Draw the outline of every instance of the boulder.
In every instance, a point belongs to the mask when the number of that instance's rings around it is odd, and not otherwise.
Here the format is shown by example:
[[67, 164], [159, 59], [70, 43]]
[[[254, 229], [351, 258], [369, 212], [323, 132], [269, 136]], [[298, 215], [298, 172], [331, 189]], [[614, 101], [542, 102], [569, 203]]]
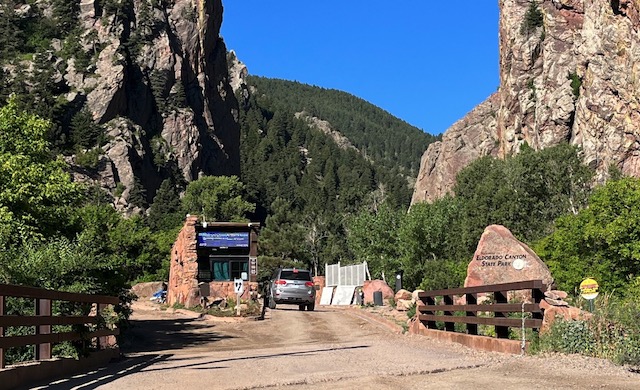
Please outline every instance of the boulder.
[[566, 302], [562, 300], [558, 299], [545, 298], [544, 301], [550, 305], [553, 306], [568, 306], [570, 305]]
[[425, 291], [423, 290], [418, 289], [418, 290], [413, 291], [412, 296], [412, 302], [415, 303], [419, 301], [418, 293], [423, 292]]
[[486, 228], [481, 237], [472, 260], [469, 264], [464, 286], [469, 287], [540, 279], [548, 286], [552, 284], [553, 279], [549, 270], [542, 260], [525, 244], [516, 239], [508, 229], [500, 225], [491, 225]]
[[390, 299], [395, 297], [393, 290], [389, 287], [385, 281], [381, 280], [372, 280], [364, 282], [363, 290], [365, 295], [365, 304], [374, 303], [373, 294], [376, 290], [382, 292], [383, 303], [386, 303]]
[[564, 291], [556, 290], [551, 290], [550, 293], [554, 294], [557, 298], [554, 299], [559, 299], [563, 300], [567, 299], [568, 295], [568, 293]]
[[139, 283], [135, 285], [130, 290], [140, 299], [146, 298], [150, 298], [151, 296], [162, 288], [164, 282], [158, 281], [160, 282], [151, 282]]
[[412, 293], [407, 290], [403, 289], [401, 289], [395, 294], [394, 298], [396, 301], [401, 300], [411, 300], [412, 298]]
[[542, 327], [539, 332], [543, 333], [549, 330], [551, 326], [557, 319], [568, 320], [588, 320], [592, 315], [592, 314], [575, 307], [569, 306], [551, 306], [542, 301], [540, 305], [544, 310]]
[[396, 299], [396, 310], [401, 311], [407, 311], [413, 306], [413, 302], [409, 299]]

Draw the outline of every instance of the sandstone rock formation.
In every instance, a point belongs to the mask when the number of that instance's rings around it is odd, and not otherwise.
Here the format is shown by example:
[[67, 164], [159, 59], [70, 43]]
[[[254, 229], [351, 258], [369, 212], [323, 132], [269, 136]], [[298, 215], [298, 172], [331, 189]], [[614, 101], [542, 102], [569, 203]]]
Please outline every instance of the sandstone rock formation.
[[525, 244], [517, 240], [508, 229], [500, 225], [491, 225], [486, 228], [481, 237], [473, 258], [469, 264], [464, 286], [469, 287], [541, 279], [548, 287], [553, 283], [553, 279], [548, 268], [532, 250]]
[[395, 295], [392, 289], [387, 285], [385, 281], [381, 280], [365, 280], [363, 286], [364, 296], [364, 300], [365, 304], [370, 304], [374, 303], [373, 293], [379, 290], [382, 294], [383, 304], [387, 302], [389, 299], [394, 298]]
[[543, 24], [527, 30], [523, 26], [530, 0], [500, 0], [500, 86], [499, 91], [446, 131], [441, 143], [431, 145], [424, 154], [412, 202], [432, 201], [452, 191], [456, 174], [476, 158], [486, 155], [504, 157], [517, 152], [525, 142], [537, 150], [566, 142], [582, 147], [585, 163], [596, 169], [598, 182], [605, 180], [608, 168], [615, 164], [625, 175], [640, 176], [640, 38], [640, 0], [537, 0], [538, 7], [543, 15]]
[[587, 320], [593, 315], [591, 313], [584, 311], [579, 308], [563, 304], [557, 305], [553, 303], [549, 303], [547, 299], [544, 300], [540, 302], [540, 306], [543, 310], [544, 313], [542, 326], [540, 330], [543, 333], [549, 330], [554, 322], [559, 319], [564, 321]]
[[[115, 12], [108, 11], [96, 0], [81, 0], [80, 5], [80, 43], [86, 51], [96, 53], [88, 68], [80, 68], [73, 57], [67, 60], [65, 73], [61, 76], [70, 91], [65, 97], [76, 107], [85, 107], [91, 114], [95, 122], [105, 128], [107, 138], [98, 167], [91, 172], [75, 167], [73, 172], [76, 179], [95, 183], [111, 194], [118, 209], [125, 212], [135, 212], [127, 197], [137, 180], [144, 188], [150, 202], [163, 179], [178, 173], [188, 182], [202, 175], [224, 175], [240, 173], [238, 106], [229, 78], [226, 46], [219, 35], [223, 12], [221, 0], [176, 0], [169, 2], [153, 2], [138, 0], [122, 4], [123, 9]], [[118, 186], [125, 191], [114, 191]]]

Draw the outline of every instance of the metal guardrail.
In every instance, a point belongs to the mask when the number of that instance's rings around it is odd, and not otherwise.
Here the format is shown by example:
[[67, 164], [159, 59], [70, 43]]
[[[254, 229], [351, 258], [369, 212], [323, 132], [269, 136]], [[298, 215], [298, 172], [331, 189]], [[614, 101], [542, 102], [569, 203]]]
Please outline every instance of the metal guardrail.
[[[101, 313], [109, 305], [117, 305], [119, 301], [118, 297], [64, 292], [23, 286], [0, 284], [0, 368], [5, 368], [5, 349], [15, 347], [35, 345], [35, 360], [51, 359], [52, 344], [66, 341], [89, 340], [95, 340], [96, 349], [109, 345], [108, 338], [119, 334], [119, 329], [99, 329], [88, 333], [74, 332], [64, 332], [52, 333], [52, 325], [85, 325], [90, 324], [97, 325], [101, 324]], [[95, 315], [73, 316], [52, 316], [52, 301], [82, 303], [96, 305]], [[35, 306], [35, 315], [6, 315], [6, 297], [25, 298], [34, 300]], [[5, 336], [6, 327], [31, 327], [35, 327], [35, 334], [15, 336]]]
[[[540, 329], [542, 322], [543, 314], [539, 304], [544, 297], [545, 285], [540, 279], [528, 281], [442, 290], [435, 290], [418, 293], [419, 301], [417, 307], [418, 318], [427, 328], [436, 329], [436, 322], [444, 322], [444, 331], [455, 332], [455, 323], [466, 323], [466, 332], [471, 335], [478, 335], [478, 325], [490, 325], [495, 326], [496, 338], [509, 338], [509, 327]], [[508, 291], [529, 291], [529, 303], [508, 303]], [[508, 313], [530, 313], [532, 318], [508, 318]], [[478, 294], [485, 294], [489, 296], [490, 304], [478, 304]], [[454, 304], [455, 297], [464, 297], [466, 304]], [[487, 317], [479, 316], [479, 313], [492, 313], [494, 317]], [[465, 315], [454, 314], [463, 311]]]

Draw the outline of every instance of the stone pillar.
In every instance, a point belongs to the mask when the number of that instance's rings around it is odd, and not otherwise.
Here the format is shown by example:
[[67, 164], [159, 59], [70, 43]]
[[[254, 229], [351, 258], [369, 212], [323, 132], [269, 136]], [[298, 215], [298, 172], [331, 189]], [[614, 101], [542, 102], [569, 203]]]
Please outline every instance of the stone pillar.
[[197, 306], [200, 302], [198, 286], [198, 278], [197, 249], [196, 251], [197, 240], [195, 226], [198, 220], [198, 216], [188, 216], [171, 250], [171, 259], [169, 279], [167, 294], [167, 301], [168, 305], [181, 304], [187, 307]]

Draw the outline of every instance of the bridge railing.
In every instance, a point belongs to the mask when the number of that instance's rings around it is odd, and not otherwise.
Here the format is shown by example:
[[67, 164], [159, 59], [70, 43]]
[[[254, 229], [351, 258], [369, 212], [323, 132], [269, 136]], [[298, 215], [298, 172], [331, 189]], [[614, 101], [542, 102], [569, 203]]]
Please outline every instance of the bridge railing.
[[[543, 314], [539, 304], [544, 297], [545, 285], [541, 280], [531, 280], [519, 282], [420, 292], [417, 307], [418, 319], [428, 328], [437, 330], [437, 322], [444, 322], [444, 331], [455, 332], [455, 323], [461, 323], [466, 324], [466, 333], [472, 335], [478, 335], [478, 325], [491, 325], [495, 327], [496, 338], [509, 338], [509, 328], [530, 328], [537, 330], [541, 327]], [[508, 303], [509, 292], [517, 292], [520, 298], [526, 298], [526, 303]], [[509, 318], [509, 313], [520, 313], [531, 318]], [[485, 295], [485, 301], [490, 303], [478, 304], [478, 295]], [[456, 304], [457, 299], [466, 303], [464, 304]]]
[[[90, 342], [97, 349], [114, 346], [113, 337], [119, 334], [119, 330], [115, 327], [111, 329], [106, 328], [102, 315], [104, 309], [110, 305], [116, 305], [120, 302], [118, 297], [64, 292], [23, 286], [0, 284], [0, 368], [5, 368], [5, 350], [14, 347], [35, 346], [35, 360], [51, 359], [52, 355], [52, 344], [68, 341], [77, 341], [82, 340]], [[7, 297], [32, 299], [35, 309], [35, 315], [6, 315]], [[52, 305], [55, 301], [84, 304], [93, 308], [88, 315], [52, 315]], [[89, 332], [79, 331], [70, 331], [56, 332], [54, 327], [59, 325], [91, 325], [95, 330]], [[7, 336], [5, 331], [10, 327], [31, 327], [31, 334]]]

